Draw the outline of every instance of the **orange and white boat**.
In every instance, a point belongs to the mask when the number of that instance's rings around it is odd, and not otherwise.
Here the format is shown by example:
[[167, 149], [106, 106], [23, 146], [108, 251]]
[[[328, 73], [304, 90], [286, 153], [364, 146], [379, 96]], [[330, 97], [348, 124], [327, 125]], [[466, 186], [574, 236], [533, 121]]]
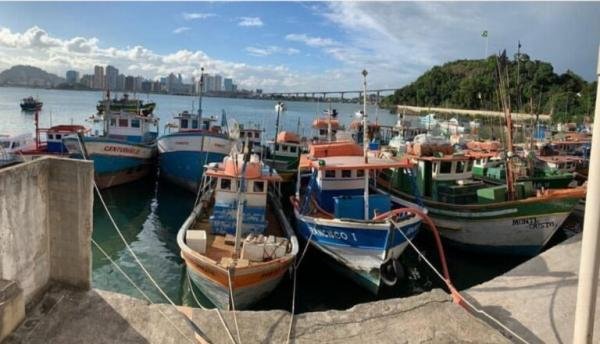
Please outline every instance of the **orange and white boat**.
[[240, 309], [247, 308], [271, 292], [278, 284], [293, 263], [298, 250], [298, 241], [281, 207], [279, 189], [281, 178], [275, 171], [271, 171], [260, 159], [258, 155], [247, 153], [232, 153], [224, 159], [222, 163], [213, 163], [206, 166], [201, 187], [202, 195], [188, 218], [178, 232], [177, 241], [191, 281], [216, 307], [227, 309], [235, 308]]

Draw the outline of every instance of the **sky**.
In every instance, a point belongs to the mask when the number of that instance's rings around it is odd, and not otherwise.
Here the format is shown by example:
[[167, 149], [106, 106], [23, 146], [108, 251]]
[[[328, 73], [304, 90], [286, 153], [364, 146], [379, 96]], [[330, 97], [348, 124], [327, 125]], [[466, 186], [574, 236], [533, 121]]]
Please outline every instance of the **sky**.
[[368, 88], [396, 88], [407, 84], [432, 67], [452, 60], [482, 58], [486, 55], [486, 39], [480, 34], [488, 30], [487, 51], [489, 55], [504, 49], [511, 55], [516, 53], [518, 40], [522, 45], [522, 50], [532, 58], [551, 62], [559, 74], [571, 69], [588, 80], [595, 80], [600, 34], [600, 3], [584, 2], [268, 2], [0, 2], [0, 71], [17, 64], [29, 64], [63, 76], [66, 70], [73, 69], [83, 74], [92, 73], [94, 65], [114, 65], [123, 73], [153, 79], [173, 73], [181, 73], [186, 80], [199, 75], [202, 66], [206, 73], [232, 77], [239, 87], [249, 89], [261, 88], [267, 92], [356, 90], [362, 88], [362, 69], [368, 70]]

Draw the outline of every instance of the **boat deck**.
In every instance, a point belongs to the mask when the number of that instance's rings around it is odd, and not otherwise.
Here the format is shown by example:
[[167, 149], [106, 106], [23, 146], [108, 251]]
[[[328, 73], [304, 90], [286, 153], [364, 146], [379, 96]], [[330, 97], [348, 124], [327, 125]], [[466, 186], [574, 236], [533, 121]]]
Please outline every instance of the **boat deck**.
[[[234, 257], [234, 244], [235, 238], [233, 235], [211, 234], [211, 225], [207, 214], [210, 213], [210, 208], [208, 212], [203, 213], [190, 228], [190, 230], [204, 230], [207, 234], [207, 243], [205, 256], [216, 262], [221, 262], [225, 259]], [[287, 237], [280, 226], [277, 218], [270, 206], [267, 206], [266, 216], [267, 226], [264, 235], [267, 236]], [[249, 265], [259, 265], [265, 262], [249, 262]]]

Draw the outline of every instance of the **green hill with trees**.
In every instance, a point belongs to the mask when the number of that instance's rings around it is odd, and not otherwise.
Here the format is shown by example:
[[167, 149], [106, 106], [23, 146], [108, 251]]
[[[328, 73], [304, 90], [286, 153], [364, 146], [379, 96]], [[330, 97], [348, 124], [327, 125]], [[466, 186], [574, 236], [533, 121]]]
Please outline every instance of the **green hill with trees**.
[[518, 61], [516, 54], [512, 60], [504, 56], [491, 56], [487, 59], [473, 60], [458, 60], [434, 67], [425, 73], [412, 83], [398, 90], [394, 94], [383, 99], [382, 105], [388, 107], [398, 104], [428, 107], [426, 106], [468, 109], [500, 110], [501, 107], [497, 95], [497, 69], [498, 59], [503, 59], [508, 67], [509, 87], [512, 111], [528, 113], [547, 113], [552, 115], [553, 121], [558, 122], [572, 121], [580, 123], [587, 116], [593, 116], [596, 88], [596, 82], [591, 83], [569, 70], [562, 74], [556, 74], [551, 63], [531, 59], [527, 54], [521, 54]]

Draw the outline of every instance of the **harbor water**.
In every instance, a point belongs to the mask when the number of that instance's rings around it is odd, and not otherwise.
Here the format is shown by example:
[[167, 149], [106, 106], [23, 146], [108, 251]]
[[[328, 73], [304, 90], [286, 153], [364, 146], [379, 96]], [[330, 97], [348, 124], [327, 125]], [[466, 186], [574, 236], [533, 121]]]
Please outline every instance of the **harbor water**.
[[[195, 306], [185, 274], [185, 269], [176, 241], [176, 233], [191, 211], [195, 195], [175, 186], [161, 181], [157, 172], [148, 178], [102, 191], [102, 195], [110, 212], [133, 250], [154, 278], [176, 303]], [[412, 249], [408, 248], [402, 258], [406, 273], [403, 282], [395, 288], [385, 288], [377, 297], [370, 294], [323, 263], [324, 258], [314, 250], [309, 250], [298, 271], [297, 300], [296, 310], [300, 312], [333, 309], [344, 309], [360, 303], [383, 298], [414, 295], [430, 289], [443, 287], [442, 283]], [[38, 96], [44, 103], [40, 118], [40, 127], [69, 123], [93, 126], [84, 120], [95, 112], [96, 103], [102, 96], [102, 92], [69, 91], [17, 88], [0, 88], [0, 133], [17, 134], [27, 132], [34, 133], [33, 115], [19, 111], [19, 100], [29, 95]], [[488, 280], [522, 263], [527, 258], [515, 258], [480, 256], [445, 247], [448, 264], [454, 284], [461, 290]], [[166, 302], [138, 266], [115, 231], [100, 202], [96, 199], [94, 207], [94, 239], [127, 274], [156, 302]], [[203, 98], [204, 114], [220, 116], [222, 109], [226, 112], [229, 119], [235, 119], [242, 124], [256, 123], [266, 130], [266, 137], [273, 138], [275, 120], [274, 101], [241, 99]], [[139, 293], [111, 264], [95, 247], [93, 253], [93, 287], [142, 297]], [[296, 130], [300, 118], [300, 133], [305, 136], [312, 136], [310, 125], [313, 119], [330, 105], [314, 102], [286, 102], [287, 109], [282, 119], [283, 129]], [[175, 113], [197, 107], [197, 97], [162, 95], [150, 95], [149, 99], [157, 103], [156, 113], [160, 119], [160, 133]], [[292, 290], [291, 278], [284, 278], [278, 288], [268, 297], [252, 308], [256, 309], [290, 309]], [[415, 243], [434, 264], [439, 266], [437, 252], [431, 235], [423, 230]], [[354, 113], [360, 110], [360, 104], [331, 104], [340, 114], [341, 122], [347, 124], [355, 117]], [[369, 107], [369, 115], [383, 124], [393, 124], [397, 118], [388, 112]], [[551, 245], [563, 240], [574, 231], [562, 229], [553, 238]], [[577, 227], [577, 221], [571, 220], [571, 227]], [[198, 295], [202, 303], [207, 304], [202, 295]]]

